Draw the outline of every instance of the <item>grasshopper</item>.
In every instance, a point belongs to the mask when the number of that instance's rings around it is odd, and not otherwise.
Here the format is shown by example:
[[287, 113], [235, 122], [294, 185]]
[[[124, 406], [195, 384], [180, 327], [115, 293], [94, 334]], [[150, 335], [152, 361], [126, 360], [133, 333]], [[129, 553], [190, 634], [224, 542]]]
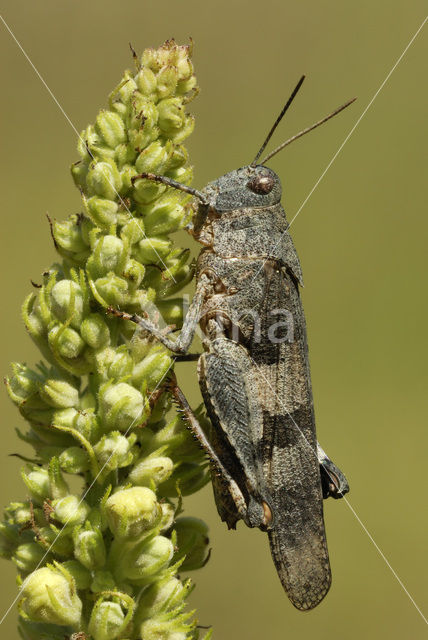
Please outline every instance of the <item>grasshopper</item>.
[[[232, 529], [241, 518], [249, 527], [257, 527], [267, 532], [273, 559], [281, 582], [293, 605], [300, 610], [311, 610], [324, 598], [332, 582], [323, 516], [323, 498], [343, 496], [349, 489], [346, 478], [317, 444], [305, 322], [299, 288], [303, 284], [300, 263], [289, 232], [284, 210], [281, 205], [281, 183], [279, 177], [263, 163], [291, 142], [324, 122], [349, 105], [353, 100], [279, 146], [259, 164], [259, 159], [272, 135], [303, 82], [303, 76], [292, 93], [252, 163], [224, 175], [198, 191], [164, 176], [145, 173], [133, 178], [153, 180], [191, 194], [195, 197], [195, 216], [188, 230], [203, 246], [196, 264], [196, 290], [179, 335], [172, 337], [155, 326], [149, 319], [112, 310], [115, 315], [134, 321], [182, 359], [196, 359], [188, 352], [198, 323], [203, 333], [203, 352], [198, 359], [198, 375], [205, 406], [212, 425], [209, 433], [204, 432], [175, 380], [172, 385], [173, 394], [184, 412], [191, 429], [211, 459], [214, 496], [220, 517]], [[277, 313], [281, 309], [288, 321], [279, 323]]]

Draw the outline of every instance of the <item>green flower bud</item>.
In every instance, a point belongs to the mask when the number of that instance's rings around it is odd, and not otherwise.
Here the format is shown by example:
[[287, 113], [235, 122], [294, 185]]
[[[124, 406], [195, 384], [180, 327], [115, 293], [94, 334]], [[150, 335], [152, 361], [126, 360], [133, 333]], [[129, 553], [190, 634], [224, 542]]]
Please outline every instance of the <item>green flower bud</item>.
[[95, 245], [93, 255], [88, 259], [87, 267], [93, 277], [102, 276], [110, 272], [120, 272], [123, 268], [126, 255], [124, 252], [124, 244], [122, 240], [112, 235], [106, 235], [99, 238]]
[[170, 458], [163, 456], [148, 456], [136, 463], [129, 475], [129, 480], [134, 484], [140, 486], [146, 486], [150, 487], [155, 486], [163, 482], [172, 474], [174, 466], [173, 462]]
[[165, 376], [172, 365], [171, 357], [167, 353], [164, 348], [160, 349], [155, 347], [145, 358], [134, 366], [132, 373], [132, 380], [135, 385], [140, 387], [144, 380], [148, 389], [154, 389]]
[[114, 162], [93, 162], [90, 167], [86, 179], [87, 186], [92, 195], [97, 195], [110, 200], [116, 200], [122, 187], [120, 176], [119, 172]]
[[160, 199], [150, 205], [150, 210], [144, 218], [146, 233], [150, 236], [157, 236], [171, 233], [180, 228], [185, 218], [185, 210], [175, 195], [168, 195]]
[[143, 396], [137, 389], [126, 383], [117, 383], [119, 384], [108, 385], [101, 389], [99, 399], [101, 416], [106, 428], [115, 428], [121, 431], [125, 431], [132, 426], [137, 426], [142, 419], [145, 403]]
[[54, 326], [48, 333], [48, 341], [51, 349], [56, 351], [64, 358], [77, 358], [82, 352], [85, 346], [85, 344], [78, 332], [69, 327]]
[[94, 451], [98, 461], [100, 469], [102, 469], [102, 477], [107, 476], [110, 472], [123, 467], [129, 466], [133, 462], [132, 445], [132, 440], [127, 438], [123, 435], [116, 431], [102, 437], [100, 441], [95, 444]]
[[120, 570], [126, 579], [137, 585], [141, 586], [150, 582], [157, 578], [168, 566], [173, 556], [174, 550], [172, 540], [163, 536], [158, 535], [138, 544], [122, 556], [122, 566]]
[[183, 142], [193, 131], [195, 124], [195, 120], [193, 116], [187, 114], [185, 121], [184, 126], [174, 134], [171, 133], [170, 136], [174, 143], [179, 144]]
[[86, 212], [94, 224], [101, 227], [108, 227], [111, 225], [116, 223], [118, 207], [117, 203], [109, 199], [96, 196], [93, 196], [86, 200], [84, 200]]
[[103, 567], [106, 560], [106, 552], [102, 532], [98, 529], [92, 529], [88, 523], [85, 528], [78, 527], [73, 531], [74, 553], [76, 559], [85, 567], [91, 571]]
[[108, 368], [108, 377], [111, 379], [119, 379], [131, 374], [133, 367], [133, 361], [131, 355], [127, 351], [123, 350], [117, 350], [114, 354], [114, 356]]
[[38, 399], [38, 392], [40, 377], [35, 372], [25, 365], [18, 363], [12, 363], [12, 368], [14, 375], [6, 380], [6, 384], [8, 393], [13, 402], [19, 406], [25, 402], [28, 403], [29, 398], [36, 396]]
[[59, 458], [59, 462], [62, 470], [67, 473], [74, 474], [82, 474], [90, 468], [90, 462], [88, 454], [83, 448], [75, 446], [73, 447], [69, 447], [60, 453]]
[[154, 264], [163, 259], [167, 256], [171, 249], [171, 242], [166, 237], [160, 236], [151, 236], [150, 238], [146, 237], [140, 240], [137, 245], [133, 249], [133, 254], [137, 260], [144, 264]]
[[163, 133], [167, 135], [171, 133], [175, 133], [182, 128], [186, 120], [186, 116], [183, 107], [182, 98], [168, 98], [160, 101], [157, 106], [159, 117], [158, 123]]
[[39, 504], [43, 504], [44, 500], [51, 497], [51, 492], [49, 474], [47, 470], [40, 467], [35, 466], [27, 473], [24, 471], [21, 472], [22, 478], [30, 493], [32, 500]]
[[178, 607], [184, 600], [189, 592], [190, 583], [188, 582], [184, 585], [176, 578], [168, 575], [163, 578], [155, 582], [145, 589], [139, 602], [138, 608], [135, 614], [135, 624], [137, 625], [143, 621], [154, 618], [160, 614], [172, 611]]
[[155, 75], [151, 69], [144, 66], [139, 72], [135, 78], [139, 90], [144, 96], [151, 97], [156, 91], [157, 81]]
[[165, 146], [159, 141], [153, 142], [142, 151], [136, 160], [135, 167], [138, 173], [149, 172], [160, 173], [164, 165], [168, 158], [169, 152], [169, 148]]
[[129, 282], [132, 289], [136, 289], [141, 283], [143, 279], [145, 272], [145, 267], [135, 260], [129, 259], [126, 263], [124, 268], [123, 275]]
[[160, 487], [160, 491], [163, 496], [170, 497], [178, 497], [177, 484], [181, 495], [186, 496], [196, 492], [206, 484], [209, 480], [209, 475], [206, 468], [194, 463], [181, 463], [178, 468], [173, 473]]
[[44, 558], [45, 552], [39, 545], [33, 542], [30, 542], [21, 544], [17, 547], [11, 561], [15, 563], [19, 570], [25, 573], [29, 573], [35, 570]]
[[161, 508], [157, 501], [154, 492], [147, 488], [143, 487], [133, 487], [133, 488], [121, 490], [110, 496], [106, 502], [106, 510], [109, 526], [116, 538], [125, 539], [134, 539], [152, 530], [158, 523], [162, 515]]
[[110, 343], [110, 332], [106, 322], [98, 313], [92, 313], [83, 320], [80, 331], [81, 336], [86, 343], [93, 349], [99, 349], [106, 346]]
[[122, 631], [125, 615], [121, 607], [118, 603], [101, 600], [97, 602], [92, 611], [88, 629], [93, 640], [112, 640], [119, 637]]
[[173, 324], [176, 328], [180, 328], [183, 322], [184, 314], [183, 298], [176, 298], [163, 301], [159, 301], [157, 304], [159, 310], [166, 324], [170, 325]]
[[180, 416], [176, 415], [168, 424], [154, 434], [151, 445], [154, 450], [167, 447], [165, 453], [184, 461], [196, 461], [204, 455], [198, 443], [191, 432], [186, 426]]
[[40, 396], [46, 403], [55, 408], [65, 408], [78, 406], [79, 400], [79, 395], [78, 390], [66, 381], [57, 379], [48, 379], [40, 388]]
[[178, 71], [175, 67], [171, 66], [166, 66], [161, 69], [157, 75], [157, 91], [159, 99], [169, 98], [170, 96], [174, 95], [176, 88], [178, 80]]
[[92, 580], [92, 576], [90, 571], [84, 567], [81, 563], [76, 560], [68, 560], [60, 564], [71, 574], [75, 582], [77, 590], [89, 589]]
[[77, 161], [71, 165], [70, 169], [73, 180], [75, 184], [78, 189], [82, 190], [86, 188], [86, 179], [88, 168], [87, 164], [81, 161]]
[[70, 408], [57, 411], [53, 414], [52, 423], [56, 425], [74, 429], [91, 442], [95, 441], [99, 438], [101, 430], [96, 417], [91, 410], [87, 411], [79, 411], [73, 408]]
[[51, 299], [51, 309], [60, 322], [66, 322], [71, 317], [71, 326], [78, 329], [81, 323], [83, 314], [83, 295], [79, 286], [71, 280], [59, 280], [53, 287], [50, 293]]
[[90, 588], [93, 593], [99, 593], [104, 591], [113, 590], [116, 588], [116, 584], [114, 578], [110, 572], [104, 570], [100, 570], [93, 573], [94, 576], [91, 583]]
[[9, 523], [4, 522], [0, 522], [0, 558], [10, 559], [18, 545], [19, 537], [19, 530], [17, 526]]
[[140, 178], [134, 182], [133, 187], [133, 197], [136, 202], [141, 204], [145, 204], [153, 202], [156, 199], [166, 190], [165, 186], [144, 178]]
[[185, 558], [180, 570], [186, 571], [198, 569], [205, 565], [209, 556], [209, 548], [208, 527], [202, 520], [190, 517], [181, 517], [176, 520], [174, 528], [177, 535], [177, 543], [178, 551], [174, 559]]
[[144, 621], [140, 627], [140, 638], [143, 640], [188, 640], [191, 629], [191, 625], [186, 625], [178, 615], [177, 618], [175, 618], [164, 620], [156, 618]]
[[82, 610], [82, 603], [76, 593], [76, 586], [70, 574], [64, 569], [49, 567], [43, 567], [30, 574], [23, 583], [22, 592], [22, 608], [31, 620], [52, 624], [67, 625], [78, 627]]
[[105, 144], [114, 149], [117, 145], [126, 141], [126, 136], [125, 127], [123, 121], [118, 114], [114, 113], [114, 112], [102, 110], [99, 113], [96, 119], [95, 126], [96, 131]]
[[72, 214], [64, 221], [53, 221], [52, 226], [52, 234], [56, 244], [60, 251], [61, 255], [72, 258], [80, 263], [86, 261], [89, 254], [89, 249], [82, 234], [83, 218], [80, 214]]
[[53, 510], [52, 517], [61, 524], [74, 526], [83, 523], [86, 519], [90, 510], [89, 506], [81, 499], [75, 495], [69, 495], [65, 497], [54, 501], [52, 503]]
[[60, 529], [51, 523], [50, 526], [41, 527], [39, 530], [40, 538], [40, 542], [46, 551], [50, 548], [57, 558], [58, 557], [68, 559], [73, 556], [73, 543], [69, 534], [62, 531], [60, 536], [59, 534]]
[[120, 307], [125, 301], [128, 288], [128, 284], [124, 279], [114, 275], [113, 273], [103, 278], [98, 278], [95, 282], [95, 287], [98, 293], [105, 302], [107, 304], [116, 307]]
[[[7, 522], [11, 524], [15, 524], [21, 527], [28, 524], [31, 520], [32, 514], [29, 503], [19, 502], [11, 502], [5, 509], [5, 513], [7, 517]], [[40, 510], [33, 508], [33, 514], [36, 521], [40, 513]]]
[[122, 228], [120, 232], [120, 237], [130, 245], [133, 245], [141, 240], [144, 236], [144, 227], [142, 219], [137, 219], [133, 218], [128, 221]]
[[160, 533], [167, 532], [172, 526], [174, 522], [175, 518], [175, 507], [171, 504], [167, 502], [161, 502], [162, 513], [162, 517], [160, 525]]

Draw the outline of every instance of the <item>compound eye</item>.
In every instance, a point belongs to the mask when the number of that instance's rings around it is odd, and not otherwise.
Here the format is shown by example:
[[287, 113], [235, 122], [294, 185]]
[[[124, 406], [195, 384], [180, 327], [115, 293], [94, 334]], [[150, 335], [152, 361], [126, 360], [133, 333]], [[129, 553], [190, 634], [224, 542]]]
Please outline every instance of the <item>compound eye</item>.
[[274, 178], [268, 175], [256, 175], [247, 183], [247, 187], [252, 191], [257, 194], [265, 195], [271, 192], [274, 186], [275, 182]]

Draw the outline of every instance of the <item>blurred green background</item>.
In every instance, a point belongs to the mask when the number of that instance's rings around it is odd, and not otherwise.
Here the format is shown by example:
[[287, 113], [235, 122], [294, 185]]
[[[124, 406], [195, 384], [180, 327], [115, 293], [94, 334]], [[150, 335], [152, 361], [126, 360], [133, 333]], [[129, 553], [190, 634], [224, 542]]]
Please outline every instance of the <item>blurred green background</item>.
[[[420, 607], [428, 616], [426, 466], [428, 443], [426, 414], [427, 338], [426, 254], [428, 225], [422, 182], [425, 146], [421, 142], [425, 119], [427, 88], [423, 80], [427, 49], [427, 30], [421, 32], [291, 228], [302, 261], [306, 285], [303, 295], [307, 317], [319, 439], [332, 458], [345, 470], [352, 486], [349, 501]], [[275, 157], [269, 164], [283, 179], [285, 207], [291, 219], [421, 23], [427, 7], [422, 0], [381, 2], [256, 0], [218, 2], [129, 0], [123, 2], [70, 0], [37, 2], [6, 0], [2, 14], [78, 130], [91, 123], [130, 61], [129, 40], [139, 53], [147, 46], [157, 46], [172, 35], [181, 43], [191, 35], [195, 41], [195, 64], [202, 92], [191, 106], [198, 124], [189, 144], [197, 186], [250, 161], [301, 73], [309, 75], [303, 88], [275, 136], [272, 147], [356, 94], [359, 100], [345, 113]], [[186, 511], [209, 522], [213, 552], [207, 567], [193, 574], [198, 586], [190, 601], [198, 610], [201, 624], [214, 624], [216, 639], [332, 638], [424, 638], [427, 626], [344, 501], [326, 503], [326, 520], [334, 583], [326, 600], [313, 612], [301, 614], [288, 604], [271, 561], [265, 534], [239, 526], [237, 532], [228, 532], [216, 513], [209, 487], [185, 502]], [[75, 158], [76, 135], [7, 31], [2, 26], [0, 48], [2, 64], [1, 139], [2, 212], [1, 279], [1, 373], [8, 373], [10, 360], [33, 362], [38, 356], [20, 321], [20, 306], [34, 279], [55, 259], [45, 213], [61, 218], [82, 208], [67, 168]], [[13, 433], [22, 420], [2, 393], [1, 505], [26, 494], [19, 477], [20, 462], [7, 454], [26, 450]], [[16, 595], [15, 572], [11, 563], [1, 563], [1, 616]], [[199, 400], [194, 363], [178, 366], [180, 381], [195, 405]], [[7, 615], [0, 636], [15, 640], [16, 607]]]

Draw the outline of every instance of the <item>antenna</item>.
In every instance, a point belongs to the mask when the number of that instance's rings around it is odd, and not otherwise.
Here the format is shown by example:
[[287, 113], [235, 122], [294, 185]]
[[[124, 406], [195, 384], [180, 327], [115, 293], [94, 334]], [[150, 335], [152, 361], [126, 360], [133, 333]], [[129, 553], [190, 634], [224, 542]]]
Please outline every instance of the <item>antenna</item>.
[[187, 193], [192, 195], [200, 200], [203, 204], [207, 205], [209, 203], [203, 193], [193, 188], [178, 182], [168, 177], [147, 172], [131, 177], [131, 184], [134, 185], [134, 182], [140, 179], [145, 179], [160, 183], [165, 185]]
[[294, 99], [302, 84], [305, 78], [304, 74], [300, 79], [292, 93], [275, 122], [262, 145], [253, 161], [250, 166], [256, 166], [257, 162], [260, 157], [273, 134], [286, 112]]
[[330, 119], [339, 113], [346, 108], [356, 100], [356, 96], [354, 98], [348, 101], [327, 116], [310, 126], [301, 131], [284, 142], [262, 159], [261, 164], [263, 164], [292, 142], [301, 137], [310, 131], [316, 128]]

